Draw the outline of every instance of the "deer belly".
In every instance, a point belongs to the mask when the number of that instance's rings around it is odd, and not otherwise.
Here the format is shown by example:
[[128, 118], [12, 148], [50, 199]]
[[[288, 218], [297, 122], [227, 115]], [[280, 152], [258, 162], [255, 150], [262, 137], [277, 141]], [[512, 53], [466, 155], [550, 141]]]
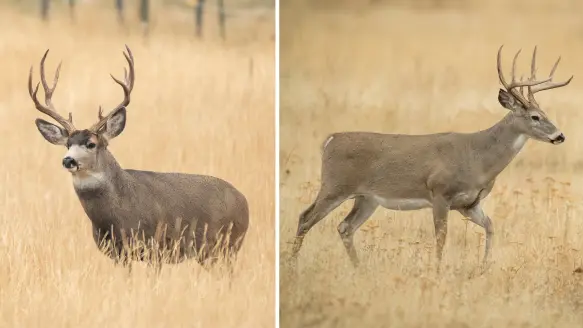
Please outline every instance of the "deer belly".
[[432, 204], [428, 200], [424, 199], [418, 199], [412, 198], [408, 199], [390, 198], [383, 198], [378, 196], [374, 196], [374, 197], [378, 204], [387, 209], [403, 211], [417, 210], [425, 208], [431, 208]]

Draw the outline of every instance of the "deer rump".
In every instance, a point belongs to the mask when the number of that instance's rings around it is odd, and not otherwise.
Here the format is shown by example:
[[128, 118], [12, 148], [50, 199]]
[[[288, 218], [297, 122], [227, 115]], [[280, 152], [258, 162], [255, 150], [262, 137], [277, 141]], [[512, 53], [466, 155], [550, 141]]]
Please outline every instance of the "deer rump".
[[247, 201], [243, 195], [229, 183], [219, 178], [201, 175], [130, 170], [122, 170], [118, 175], [107, 179], [122, 183], [104, 184], [92, 189], [75, 188], [80, 201], [93, 226], [93, 236], [97, 245], [112, 258], [117, 260], [124, 256], [132, 260], [151, 261], [151, 256], [157, 256], [156, 260], [168, 263], [179, 263], [186, 259], [195, 257], [199, 263], [216, 262], [219, 256], [234, 257], [240, 248], [248, 227], [249, 214]]

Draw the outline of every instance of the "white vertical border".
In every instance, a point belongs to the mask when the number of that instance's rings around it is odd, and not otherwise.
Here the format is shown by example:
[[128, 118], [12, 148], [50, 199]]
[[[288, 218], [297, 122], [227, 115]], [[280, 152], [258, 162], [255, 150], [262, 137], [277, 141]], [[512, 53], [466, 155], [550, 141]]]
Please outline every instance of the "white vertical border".
[[275, 177], [275, 247], [275, 317], [275, 327], [279, 328], [279, 319], [280, 315], [279, 310], [279, 269], [280, 258], [279, 225], [280, 219], [279, 215], [280, 211], [279, 182], [280, 178], [279, 171], [279, 155], [280, 137], [279, 130], [280, 88], [279, 70], [280, 30], [280, 13], [279, 8], [280, 4], [280, 0], [275, 0], [275, 33], [276, 31], [275, 40], [275, 102], [274, 106], [275, 112]]

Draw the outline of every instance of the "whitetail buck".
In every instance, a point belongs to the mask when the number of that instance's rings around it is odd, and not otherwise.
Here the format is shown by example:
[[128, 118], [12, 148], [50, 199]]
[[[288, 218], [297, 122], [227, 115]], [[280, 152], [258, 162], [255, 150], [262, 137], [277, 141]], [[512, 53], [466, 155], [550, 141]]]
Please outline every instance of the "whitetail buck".
[[[300, 215], [297, 232], [291, 257], [296, 259], [306, 233], [316, 224], [347, 199], [354, 199], [354, 207], [338, 227], [338, 231], [353, 265], [358, 265], [358, 258], [353, 243], [353, 234], [373, 213], [379, 205], [388, 209], [405, 211], [432, 208], [436, 240], [437, 263], [441, 262], [442, 251], [446, 239], [448, 211], [455, 210], [485, 229], [486, 239], [483, 264], [487, 263], [491, 249], [493, 229], [491, 220], [483, 211], [481, 201], [490, 193], [496, 178], [509, 164], [529, 138], [558, 145], [565, 140], [564, 136], [547, 117], [534, 98], [535, 92], [564, 86], [570, 83], [572, 76], [565, 82], [551, 82], [561, 57], [554, 65], [548, 78], [543, 80], [535, 80], [536, 46], [534, 50], [531, 66], [531, 77], [525, 81], [515, 79], [516, 60], [520, 51], [514, 57], [512, 69], [512, 81], [507, 83], [502, 72], [501, 61], [502, 45], [498, 51], [497, 66], [500, 81], [505, 89], [499, 89], [498, 99], [501, 105], [510, 111], [503, 119], [488, 129], [472, 133], [443, 133], [423, 135], [408, 135], [353, 132], [336, 133], [329, 136], [322, 146], [321, 187], [314, 203]], [[528, 91], [525, 98], [524, 87]]]
[[[33, 89], [31, 68], [28, 83], [29, 93], [37, 109], [55, 120], [61, 127], [41, 119], [35, 121], [37, 128], [45, 139], [55, 145], [65, 146], [68, 150], [61, 164], [71, 173], [74, 188], [83, 208], [93, 225], [93, 238], [100, 248], [106, 245], [112, 246], [107, 252], [115, 261], [131, 267], [131, 260], [147, 261], [152, 258], [145, 255], [149, 250], [157, 257], [165, 251], [171, 251], [174, 256], [164, 258], [175, 263], [194, 256], [201, 264], [214, 263], [219, 255], [228, 255], [230, 260], [239, 251], [248, 227], [248, 205], [245, 197], [229, 183], [216, 177], [177, 173], [163, 173], [123, 169], [107, 148], [109, 142], [123, 131], [126, 123], [126, 107], [129, 103], [135, 77], [133, 56], [127, 45], [124, 54], [130, 69], [125, 71], [125, 83], [111, 76], [123, 88], [124, 100], [107, 115], [103, 116], [100, 107], [97, 122], [88, 129], [79, 130], [74, 127], [71, 112], [67, 120], [57, 113], [51, 100], [59, 77], [60, 63], [56, 71], [52, 88], [45, 79], [44, 65], [48, 50], [44, 54], [40, 63], [41, 82], [45, 93], [45, 106], [37, 98], [39, 84]], [[136, 244], [142, 244], [142, 251], [131, 252]]]

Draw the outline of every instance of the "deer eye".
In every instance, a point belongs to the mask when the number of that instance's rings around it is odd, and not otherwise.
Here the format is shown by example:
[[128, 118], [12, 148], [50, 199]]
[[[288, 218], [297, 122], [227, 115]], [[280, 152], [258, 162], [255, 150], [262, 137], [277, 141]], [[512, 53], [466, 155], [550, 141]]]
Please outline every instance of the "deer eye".
[[531, 119], [535, 121], [539, 121], [540, 120], [540, 116], [536, 115], [532, 115], [531, 118]]
[[96, 147], [96, 144], [94, 143], [88, 143], [86, 146], [87, 149], [92, 149]]

